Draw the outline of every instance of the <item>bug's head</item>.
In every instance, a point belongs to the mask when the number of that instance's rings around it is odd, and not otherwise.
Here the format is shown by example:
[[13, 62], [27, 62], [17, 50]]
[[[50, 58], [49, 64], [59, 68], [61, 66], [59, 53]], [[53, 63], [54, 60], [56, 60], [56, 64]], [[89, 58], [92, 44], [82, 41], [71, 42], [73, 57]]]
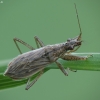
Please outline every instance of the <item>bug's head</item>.
[[81, 37], [81, 33], [80, 35], [74, 38], [70, 39], [68, 39], [65, 45], [66, 50], [74, 50], [74, 48], [80, 46], [82, 42]]

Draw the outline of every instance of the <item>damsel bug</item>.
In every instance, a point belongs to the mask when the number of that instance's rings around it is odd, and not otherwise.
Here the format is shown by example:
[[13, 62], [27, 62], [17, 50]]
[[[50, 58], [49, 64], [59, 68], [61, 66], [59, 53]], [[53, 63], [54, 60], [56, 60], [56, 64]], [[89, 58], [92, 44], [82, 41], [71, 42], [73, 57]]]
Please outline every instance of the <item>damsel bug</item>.
[[[34, 37], [36, 42], [36, 44], [38, 48], [39, 49], [34, 49], [33, 47], [21, 40], [17, 38], [14, 38], [14, 41], [20, 53], [20, 55], [13, 59], [9, 64], [7, 69], [4, 74], [4, 75], [8, 76], [13, 79], [18, 80], [22, 79], [27, 78], [28, 80], [26, 87], [26, 90], [28, 90], [39, 78], [43, 73], [43, 69], [48, 65], [55, 62], [62, 72], [67, 76], [68, 76], [68, 72], [63, 67], [57, 60], [60, 58], [64, 59], [65, 52], [66, 53], [70, 53], [75, 51], [80, 47], [82, 42], [81, 39], [81, 34], [82, 34], [80, 25], [77, 11], [76, 7], [76, 3], [75, 6], [78, 22], [80, 30], [80, 35], [75, 38], [71, 39], [68, 39], [66, 42], [58, 44], [50, 45], [45, 46], [43, 42], [37, 37], [36, 36]], [[32, 50], [28, 52], [22, 54], [22, 53], [17, 43], [18, 42], [20, 42], [21, 43], [30, 49]], [[69, 57], [69, 54], [66, 58], [67, 61], [67, 59], [70, 60], [84, 60], [88, 58], [89, 57], [81, 57], [70, 55]], [[31, 82], [30, 81], [31, 78], [34, 74], [38, 73], [39, 71], [39, 75]], [[41, 48], [38, 47], [42, 46], [41, 47]], [[82, 59], [83, 58], [85, 59]]]

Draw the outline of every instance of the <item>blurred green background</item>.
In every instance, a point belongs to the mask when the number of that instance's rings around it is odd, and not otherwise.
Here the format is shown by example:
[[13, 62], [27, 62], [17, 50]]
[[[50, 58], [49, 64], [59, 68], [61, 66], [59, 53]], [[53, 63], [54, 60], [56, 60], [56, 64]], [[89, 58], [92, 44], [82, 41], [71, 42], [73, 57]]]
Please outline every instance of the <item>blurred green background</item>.
[[[19, 54], [19, 53], [13, 41], [14, 36], [15, 37], [19, 38], [28, 43], [36, 48], [36, 45], [34, 40], [34, 36], [37, 35], [46, 45], [49, 44], [53, 44], [63, 42], [67, 40], [68, 38], [72, 38], [78, 35], [79, 34], [79, 30], [75, 11], [74, 4], [75, 3], [76, 3], [80, 20], [82, 31], [83, 32], [82, 36], [82, 40], [84, 41], [81, 47], [77, 52], [100, 52], [100, 1], [98, 0], [82, 0], [84, 1], [77, 0], [1, 0], [0, 2], [0, 60], [4, 60], [8, 59], [13, 58]], [[25, 85], [18, 87], [10, 89], [0, 91], [0, 100], [56, 100], [100, 100], [100, 72], [92, 71], [77, 71], [77, 73], [70, 72], [68, 77], [65, 77], [63, 74], [60, 70], [50, 70], [43, 75], [34, 85], [34, 86], [27, 91], [25, 91]], [[25, 52], [30, 50], [28, 49], [22, 45], [20, 45], [22, 51]], [[3, 2], [2, 4], [1, 1]]]

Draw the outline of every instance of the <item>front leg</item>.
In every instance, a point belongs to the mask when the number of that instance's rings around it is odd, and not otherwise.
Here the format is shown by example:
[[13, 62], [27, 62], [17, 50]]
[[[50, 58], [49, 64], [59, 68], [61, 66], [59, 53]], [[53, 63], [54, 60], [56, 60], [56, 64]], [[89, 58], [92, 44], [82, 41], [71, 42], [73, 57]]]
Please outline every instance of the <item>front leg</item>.
[[[63, 60], [69, 61], [73, 61], [82, 60], [86, 60], [90, 57], [94, 57], [92, 55], [84, 56], [77, 56], [69, 54], [66, 54], [61, 57]], [[72, 69], [68, 68], [66, 69], [71, 71], [76, 72], [78, 70], [74, 70]]]
[[90, 57], [94, 57], [92, 55], [84, 56], [79, 56], [68, 54], [66, 54], [61, 57], [61, 58], [65, 60], [70, 61], [82, 60], [86, 60]]

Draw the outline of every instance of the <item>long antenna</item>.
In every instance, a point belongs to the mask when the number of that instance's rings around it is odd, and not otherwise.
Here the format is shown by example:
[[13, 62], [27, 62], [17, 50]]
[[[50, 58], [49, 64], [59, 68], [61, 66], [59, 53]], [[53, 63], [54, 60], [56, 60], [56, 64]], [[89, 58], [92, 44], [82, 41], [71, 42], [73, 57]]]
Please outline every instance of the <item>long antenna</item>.
[[81, 28], [79, 19], [78, 12], [76, 6], [76, 4], [74, 3], [76, 11], [77, 18], [79, 26], [80, 32], [79, 38], [81, 38], [82, 31]]

